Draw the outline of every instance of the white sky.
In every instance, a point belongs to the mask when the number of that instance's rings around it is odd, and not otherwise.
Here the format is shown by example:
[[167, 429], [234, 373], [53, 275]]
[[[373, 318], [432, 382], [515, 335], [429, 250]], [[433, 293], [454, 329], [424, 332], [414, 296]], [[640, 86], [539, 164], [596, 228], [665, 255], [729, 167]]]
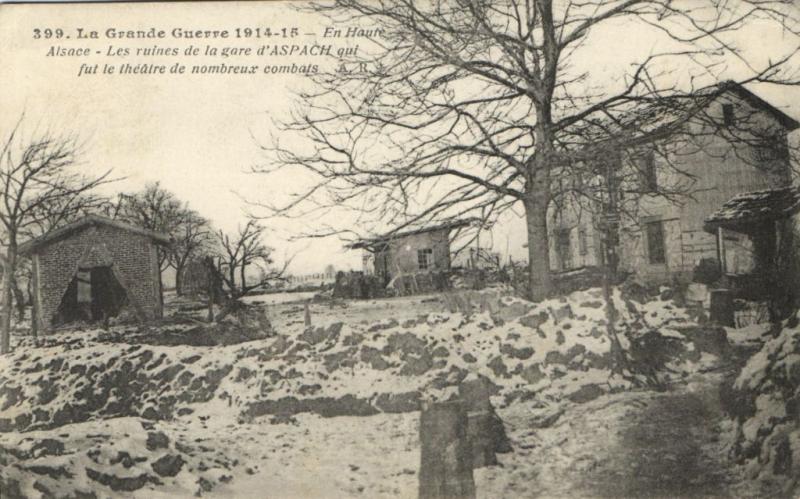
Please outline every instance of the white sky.
[[[29, 134], [38, 125], [78, 132], [85, 143], [81, 169], [91, 174], [110, 168], [123, 180], [110, 187], [107, 192], [140, 190], [146, 182], [158, 181], [222, 229], [233, 230], [244, 217], [242, 197], [253, 200], [276, 200], [301, 189], [309, 179], [301, 174], [265, 177], [244, 172], [264, 159], [253, 136], [265, 139], [271, 119], [286, 116], [293, 93], [305, 83], [303, 76], [277, 75], [208, 75], [204, 76], [96, 75], [77, 77], [78, 61], [69, 57], [44, 57], [50, 45], [59, 44], [65, 47], [87, 46], [105, 52], [108, 47], [146, 47], [154, 45], [147, 40], [95, 40], [84, 43], [73, 38], [59, 42], [32, 39], [33, 28], [61, 27], [69, 34], [79, 27], [87, 30], [162, 28], [214, 29], [241, 26], [300, 27], [299, 32], [321, 32], [325, 28], [317, 18], [300, 17], [284, 2], [205, 3], [166, 4], [0, 5], [0, 132], [5, 136], [24, 110], [27, 117], [25, 128]], [[314, 229], [320, 220], [268, 221], [271, 232], [267, 243], [277, 249], [276, 257], [298, 252], [290, 270], [295, 273], [319, 272], [330, 262], [339, 269], [360, 268], [361, 253], [343, 250], [337, 238], [289, 243], [288, 238], [304, 229]], [[612, 77], [621, 57], [648, 53], [655, 43], [649, 32], [629, 26], [621, 26], [593, 37], [585, 60], [599, 75]], [[524, 224], [510, 214], [485, 242], [493, 241], [494, 249], [505, 253], [507, 246], [516, 258], [524, 255]], [[758, 94], [800, 119], [800, 89], [750, 87]], [[742, 35], [753, 43], [754, 54], [766, 57], [787, 41], [780, 32], [756, 29]], [[199, 41], [184, 41], [167, 38], [158, 45], [183, 48]], [[260, 42], [231, 39], [214, 44], [258, 47]], [[335, 61], [308, 58], [295, 63], [312, 62], [331, 68]], [[91, 63], [109, 62], [106, 57], [92, 56]], [[236, 62], [229, 61], [197, 59], [202, 63]], [[140, 58], [129, 58], [130, 63], [147, 62]], [[288, 57], [272, 63], [293, 62]], [[296, 43], [313, 39], [301, 36]]]

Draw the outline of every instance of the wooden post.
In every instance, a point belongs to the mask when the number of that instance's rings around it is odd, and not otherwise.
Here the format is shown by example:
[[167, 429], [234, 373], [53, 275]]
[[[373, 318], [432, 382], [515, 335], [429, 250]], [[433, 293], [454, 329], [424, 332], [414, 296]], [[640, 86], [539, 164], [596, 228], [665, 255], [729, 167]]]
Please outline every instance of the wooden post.
[[31, 277], [32, 281], [29, 284], [32, 305], [31, 312], [31, 332], [35, 342], [38, 346], [38, 342], [40, 323], [40, 310], [39, 275], [39, 262], [38, 255], [34, 255], [32, 262], [32, 273]]
[[311, 318], [310, 308], [308, 302], [306, 302], [304, 306], [304, 323], [305, 327], [308, 327], [312, 325]]
[[724, 278], [727, 272], [726, 257], [724, 237], [723, 228], [720, 226], [717, 231], [717, 247], [720, 269], [721, 277]]
[[207, 309], [208, 307], [207, 316], [207, 322], [212, 323], [214, 319], [214, 314], [213, 307], [215, 299], [215, 279], [213, 267], [213, 259], [210, 257], [205, 257], [205, 266], [207, 281]]
[[467, 413], [465, 405], [460, 401], [433, 403], [421, 411], [420, 420], [421, 461], [419, 475], [419, 499], [466, 499], [475, 498], [475, 487], [472, 469], [472, 454], [467, 435]]

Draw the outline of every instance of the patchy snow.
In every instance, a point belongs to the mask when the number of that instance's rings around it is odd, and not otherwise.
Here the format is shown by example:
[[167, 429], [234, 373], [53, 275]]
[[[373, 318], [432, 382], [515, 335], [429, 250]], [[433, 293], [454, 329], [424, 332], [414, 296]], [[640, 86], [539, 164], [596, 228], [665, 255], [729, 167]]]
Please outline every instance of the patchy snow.
[[771, 325], [768, 323], [761, 323], [759, 324], [751, 324], [741, 328], [726, 328], [726, 332], [729, 340], [732, 344], [742, 346], [761, 346], [765, 340], [770, 330]]
[[[732, 449], [747, 465], [751, 476], [758, 477], [761, 482], [778, 488], [772, 492], [795, 497], [800, 491], [800, 454], [797, 443], [800, 438], [800, 431], [797, 427], [797, 402], [800, 398], [800, 326], [794, 318], [783, 323], [769, 328], [754, 329], [748, 333], [751, 338], [760, 337], [764, 343], [760, 350], [751, 356], [737, 378], [729, 395], [728, 409], [732, 418], [731, 422], [736, 429], [730, 437]], [[756, 340], [747, 340], [750, 344]]]
[[[418, 461], [417, 420], [420, 400], [441, 400], [453, 397], [461, 380], [479, 374], [487, 377], [497, 390], [492, 400], [503, 415], [545, 421], [567, 411], [599, 410], [609, 394], [628, 389], [644, 377], [638, 372], [628, 372], [626, 378], [612, 373], [605, 304], [598, 288], [535, 304], [493, 291], [310, 305], [312, 326], [304, 327], [304, 306], [290, 302], [265, 307], [279, 335], [233, 345], [215, 347], [124, 343], [138, 334], [135, 328], [65, 332], [0, 358], [0, 433], [0, 447], [18, 448], [24, 438], [60, 440], [71, 451], [46, 457], [47, 464], [71, 473], [67, 489], [77, 491], [107, 487], [108, 475], [133, 487], [133, 498], [196, 494], [260, 498], [267, 489], [300, 496], [365, 497], [415, 496]], [[719, 358], [699, 341], [705, 330], [670, 300], [657, 299], [643, 304], [629, 300], [616, 289], [613, 296], [619, 342], [633, 357], [632, 370], [643, 364], [663, 380], [680, 379], [717, 363]], [[0, 479], [17, 481], [25, 491], [56, 486], [27, 468], [32, 457], [25, 453], [0, 470]], [[656, 362], [644, 342], [668, 343], [675, 356]], [[175, 465], [178, 455], [183, 463], [177, 475], [164, 478], [152, 466], [162, 458]], [[151, 431], [163, 431], [170, 443], [167, 448], [147, 449], [146, 442]], [[600, 417], [616, 418], [627, 411], [622, 404], [611, 409]], [[170, 325], [175, 330], [189, 331], [192, 326]], [[543, 433], [555, 443], [562, 437]], [[109, 435], [95, 442], [93, 433]], [[88, 468], [102, 473], [89, 478]], [[118, 455], [124, 449], [134, 461]]]

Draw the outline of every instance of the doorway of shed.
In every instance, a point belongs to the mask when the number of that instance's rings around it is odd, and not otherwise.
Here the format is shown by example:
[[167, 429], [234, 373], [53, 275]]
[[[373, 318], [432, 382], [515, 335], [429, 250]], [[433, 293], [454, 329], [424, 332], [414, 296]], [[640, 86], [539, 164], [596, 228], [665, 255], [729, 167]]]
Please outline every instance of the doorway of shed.
[[91, 322], [104, 320], [118, 315], [128, 301], [126, 290], [119, 282], [110, 266], [103, 266], [90, 268], [80, 268], [73, 278], [64, 294], [52, 324], [57, 325], [80, 321]]

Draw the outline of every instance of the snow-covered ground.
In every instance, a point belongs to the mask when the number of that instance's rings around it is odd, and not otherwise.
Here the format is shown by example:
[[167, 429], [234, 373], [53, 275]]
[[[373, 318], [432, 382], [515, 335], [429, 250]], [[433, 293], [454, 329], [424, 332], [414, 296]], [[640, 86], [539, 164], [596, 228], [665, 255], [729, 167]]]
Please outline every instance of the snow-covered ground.
[[292, 302], [301, 302], [309, 300], [315, 296], [316, 292], [281, 292], [277, 293], [270, 293], [251, 295], [244, 297], [242, 301], [246, 303], [263, 303], [269, 305], [274, 305]]
[[[468, 374], [485, 375], [495, 387], [493, 402], [507, 425], [515, 453], [501, 456], [502, 466], [479, 470], [476, 479], [481, 497], [560, 494], [567, 478], [577, 480], [578, 475], [560, 474], [559, 469], [592, 470], [602, 459], [587, 460], [592, 447], [621, 453], [613, 428], [643, 411], [654, 392], [633, 389], [646, 379], [672, 384], [717, 367], [722, 354], [709, 331], [669, 299], [656, 298], [641, 304], [614, 293], [621, 342], [631, 357], [624, 377], [612, 374], [603, 300], [598, 289], [534, 304], [492, 290], [479, 293], [310, 304], [312, 326], [306, 329], [304, 304], [293, 301], [265, 306], [277, 335], [244, 343], [213, 347], [154, 344], [139, 329], [120, 325], [109, 331], [76, 331], [49, 338], [37, 348], [28, 341], [0, 363], [0, 487], [28, 497], [88, 492], [103, 496], [158, 497], [162, 496], [307, 497], [413, 497], [417, 492], [419, 402], [424, 399], [447, 399]], [[200, 326], [175, 324], [162, 328], [162, 335], [189, 334]]]

